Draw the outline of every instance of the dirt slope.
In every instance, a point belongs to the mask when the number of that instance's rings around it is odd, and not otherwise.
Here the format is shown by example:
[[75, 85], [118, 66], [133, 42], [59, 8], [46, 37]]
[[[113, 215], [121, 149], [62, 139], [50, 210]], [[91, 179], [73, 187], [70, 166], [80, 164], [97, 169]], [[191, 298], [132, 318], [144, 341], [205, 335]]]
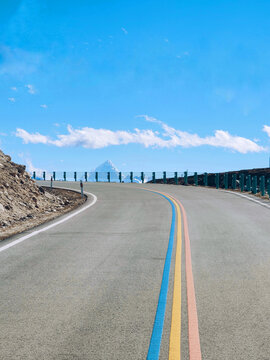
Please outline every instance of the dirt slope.
[[44, 222], [72, 209], [80, 203], [84, 201], [79, 195], [65, 191], [57, 191], [59, 190], [50, 191], [36, 185], [36, 183], [31, 179], [29, 174], [25, 170], [25, 166], [13, 163], [9, 155], [5, 155], [0, 149], [0, 240], [29, 228]]

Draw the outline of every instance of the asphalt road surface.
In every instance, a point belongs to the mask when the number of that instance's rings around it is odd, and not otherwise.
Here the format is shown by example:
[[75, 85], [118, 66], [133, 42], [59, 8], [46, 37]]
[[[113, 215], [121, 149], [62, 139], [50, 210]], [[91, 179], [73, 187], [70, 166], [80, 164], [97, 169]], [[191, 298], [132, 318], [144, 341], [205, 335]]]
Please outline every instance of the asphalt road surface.
[[[248, 200], [220, 190], [168, 185], [156, 185], [87, 183], [83, 188], [97, 196], [98, 200], [94, 205], [68, 220], [2, 251], [3, 247], [26, 235], [21, 234], [0, 243], [0, 360], [25, 360], [65, 360], [78, 359], [109, 360], [146, 359], [155, 320], [172, 221], [172, 207], [169, 201], [160, 195], [149, 191], [142, 190], [142, 187], [166, 193], [181, 201], [186, 211], [188, 221], [201, 353], [202, 359], [221, 360], [269, 360], [270, 354], [270, 209]], [[189, 359], [188, 307], [185, 266], [185, 243], [183, 234], [181, 265], [181, 359]], [[169, 359], [169, 349], [174, 283], [176, 232], [171, 261], [165, 317], [159, 359]], [[79, 189], [79, 183], [64, 183], [66, 187]]]

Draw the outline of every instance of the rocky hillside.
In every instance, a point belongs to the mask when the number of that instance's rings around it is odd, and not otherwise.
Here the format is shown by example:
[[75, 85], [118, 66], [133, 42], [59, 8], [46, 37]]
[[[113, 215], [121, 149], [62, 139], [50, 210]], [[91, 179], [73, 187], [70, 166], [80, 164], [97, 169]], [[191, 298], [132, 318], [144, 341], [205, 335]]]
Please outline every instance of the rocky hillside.
[[69, 208], [78, 203], [80, 196], [76, 196], [75, 200], [73, 193], [70, 200], [67, 196], [67, 191], [64, 192], [50, 191], [38, 186], [30, 177], [26, 171], [24, 165], [20, 165], [12, 162], [10, 156], [6, 155], [0, 150], [0, 240], [14, 233], [20, 232], [28, 228], [39, 224], [54, 217], [60, 213], [66, 212], [66, 208]]

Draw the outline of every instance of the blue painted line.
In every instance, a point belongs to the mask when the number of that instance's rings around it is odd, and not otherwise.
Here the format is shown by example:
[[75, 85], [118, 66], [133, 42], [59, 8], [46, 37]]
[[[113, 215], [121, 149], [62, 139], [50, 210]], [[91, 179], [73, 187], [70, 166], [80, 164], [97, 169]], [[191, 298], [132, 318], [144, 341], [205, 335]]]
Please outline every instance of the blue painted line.
[[155, 319], [152, 332], [150, 343], [148, 351], [147, 360], [158, 360], [159, 358], [160, 349], [162, 337], [164, 322], [167, 299], [168, 288], [172, 254], [174, 242], [175, 224], [175, 207], [173, 203], [170, 199], [163, 195], [159, 193], [155, 192], [163, 197], [169, 201], [171, 205], [172, 209], [172, 220], [171, 224], [169, 240], [165, 262], [163, 272], [162, 280], [159, 297], [156, 313]]

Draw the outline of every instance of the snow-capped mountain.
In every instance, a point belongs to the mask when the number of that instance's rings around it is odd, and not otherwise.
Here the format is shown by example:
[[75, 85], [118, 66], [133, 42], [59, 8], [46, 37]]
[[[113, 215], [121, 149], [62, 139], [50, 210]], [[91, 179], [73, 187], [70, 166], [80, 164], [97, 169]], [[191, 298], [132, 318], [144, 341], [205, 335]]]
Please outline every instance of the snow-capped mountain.
[[[98, 175], [98, 181], [107, 182], [108, 180], [108, 171], [110, 174], [110, 181], [113, 182], [119, 182], [119, 171], [116, 167], [112, 162], [111, 160], [106, 160], [106, 161], [94, 169], [90, 174], [89, 182], [90, 181], [96, 181], [95, 174], [97, 171]], [[131, 182], [130, 173], [131, 172], [126, 172], [122, 173], [122, 181], [126, 183], [127, 183]], [[141, 183], [141, 177], [135, 174], [138, 174], [138, 172], [133, 174], [133, 182], [136, 183]], [[149, 178], [145, 177], [145, 182], [147, 182]]]
[[108, 181], [108, 171], [110, 174], [110, 181], [115, 182], [115, 181], [119, 181], [119, 171], [116, 167], [112, 162], [111, 160], [106, 160], [106, 161], [97, 167], [91, 175], [89, 180], [91, 181], [95, 181], [95, 175], [94, 173], [98, 172], [98, 181]]
[[119, 173], [119, 171], [112, 162], [111, 160], [106, 160], [106, 161], [97, 167], [94, 171], [97, 172], [104, 172]]

